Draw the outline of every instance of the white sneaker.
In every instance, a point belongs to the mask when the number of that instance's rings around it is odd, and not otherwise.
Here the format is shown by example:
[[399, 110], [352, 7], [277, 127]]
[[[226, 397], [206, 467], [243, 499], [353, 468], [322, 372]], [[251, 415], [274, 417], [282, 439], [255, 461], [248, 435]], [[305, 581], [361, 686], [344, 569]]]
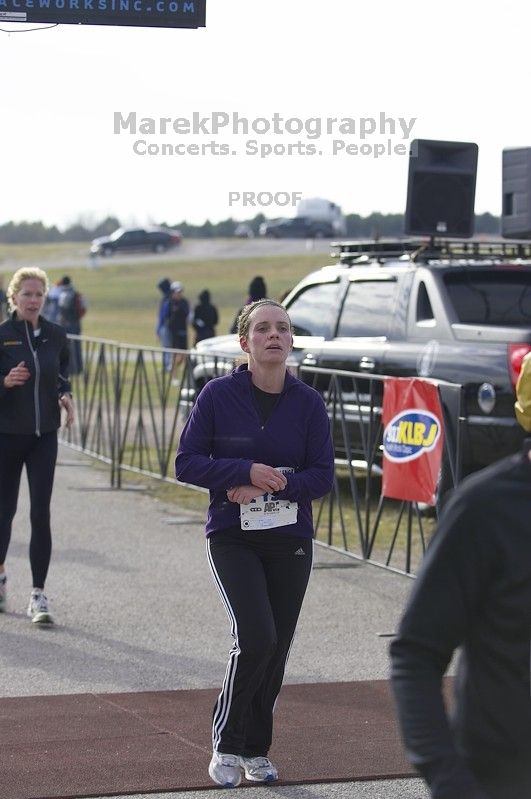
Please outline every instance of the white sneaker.
[[31, 619], [33, 623], [40, 624], [53, 624], [54, 621], [49, 609], [47, 598], [42, 591], [32, 591], [28, 608], [27, 614]]
[[5, 576], [4, 578], [0, 580], [0, 613], [6, 612], [7, 599], [7, 595], [6, 586], [7, 580]]
[[212, 758], [208, 769], [209, 775], [214, 782], [221, 786], [229, 788], [236, 787], [240, 784], [241, 778], [240, 758], [236, 755], [213, 752]]
[[278, 770], [267, 757], [261, 756], [255, 757], [240, 757], [240, 764], [244, 770], [246, 779], [256, 782], [272, 782], [278, 780]]

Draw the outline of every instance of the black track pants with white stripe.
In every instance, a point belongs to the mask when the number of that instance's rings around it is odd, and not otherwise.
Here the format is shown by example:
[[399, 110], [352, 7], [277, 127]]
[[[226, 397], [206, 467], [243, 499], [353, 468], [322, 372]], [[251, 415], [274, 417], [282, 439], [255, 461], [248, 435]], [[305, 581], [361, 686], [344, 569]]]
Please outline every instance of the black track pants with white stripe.
[[271, 745], [274, 705], [282, 684], [286, 664], [312, 567], [313, 540], [283, 534], [281, 529], [265, 531], [242, 531], [238, 527], [213, 533], [207, 540], [207, 555], [212, 572], [230, 621], [234, 643], [230, 653], [222, 689], [214, 709], [213, 722], [213, 751], [252, 757], [267, 754]]

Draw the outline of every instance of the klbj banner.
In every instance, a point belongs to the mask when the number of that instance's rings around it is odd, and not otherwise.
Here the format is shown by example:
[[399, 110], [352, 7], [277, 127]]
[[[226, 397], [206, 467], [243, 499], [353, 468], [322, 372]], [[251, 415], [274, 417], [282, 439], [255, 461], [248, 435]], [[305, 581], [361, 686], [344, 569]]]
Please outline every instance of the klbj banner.
[[443, 441], [443, 417], [437, 387], [428, 381], [412, 378], [386, 378], [384, 388], [383, 413], [383, 449], [384, 453], [382, 495], [395, 499], [435, 504], [435, 492], [442, 459]]

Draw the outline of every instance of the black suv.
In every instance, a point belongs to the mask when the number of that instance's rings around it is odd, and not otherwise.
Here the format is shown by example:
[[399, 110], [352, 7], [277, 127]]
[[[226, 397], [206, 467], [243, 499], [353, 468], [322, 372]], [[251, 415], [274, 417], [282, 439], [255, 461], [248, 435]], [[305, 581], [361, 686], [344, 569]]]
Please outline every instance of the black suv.
[[178, 245], [182, 242], [182, 237], [179, 231], [156, 227], [142, 229], [126, 229], [120, 228], [113, 232], [110, 236], [100, 237], [93, 240], [90, 251], [92, 255], [98, 255], [109, 256], [118, 252], [131, 252], [144, 251], [160, 253]]
[[324, 220], [317, 220], [309, 217], [301, 216], [277, 220], [262, 223], [259, 229], [260, 235], [272, 238], [332, 238], [337, 235], [332, 224]]
[[[463, 471], [480, 468], [518, 449], [524, 434], [514, 417], [514, 388], [524, 354], [531, 351], [531, 242], [482, 242], [405, 240], [401, 241], [349, 242], [338, 244], [337, 262], [308, 275], [283, 299], [295, 329], [294, 357], [299, 365], [349, 371], [364, 375], [423, 376], [463, 385], [464, 415], [462, 449]], [[233, 336], [203, 341], [196, 353], [225, 352], [227, 369], [231, 350], [235, 354], [240, 349]], [[199, 359], [194, 374], [198, 383], [205, 379]], [[359, 441], [352, 440], [353, 453], [364, 451]], [[323, 388], [329, 383], [325, 375], [318, 378]]]

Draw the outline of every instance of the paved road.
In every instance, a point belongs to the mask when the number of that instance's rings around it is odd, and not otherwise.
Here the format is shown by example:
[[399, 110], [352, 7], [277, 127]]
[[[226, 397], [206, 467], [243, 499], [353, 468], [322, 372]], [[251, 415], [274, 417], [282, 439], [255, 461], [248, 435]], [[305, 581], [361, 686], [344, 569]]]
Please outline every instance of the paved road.
[[[180, 247], [163, 254], [139, 254], [117, 255], [107, 258], [99, 257], [93, 262], [89, 257], [87, 244], [72, 245], [70, 254], [40, 259], [38, 265], [45, 269], [58, 269], [97, 268], [103, 269], [108, 265], [124, 263], [150, 263], [187, 260], [217, 260], [304, 254], [313, 252], [328, 255], [332, 250], [330, 240], [272, 239], [266, 238], [244, 239], [193, 239], [185, 240]], [[12, 272], [20, 267], [35, 264], [35, 259], [25, 260], [23, 256], [19, 258], [0, 258], [0, 272]]]
[[[24, 615], [30, 588], [28, 557], [27, 500], [25, 485], [22, 491], [8, 558], [10, 612], [1, 617], [2, 641], [0, 656], [3, 696], [53, 695], [67, 693], [167, 690], [220, 687], [230, 642], [226, 619], [205, 562], [202, 514], [178, 508], [178, 486], [174, 487], [177, 505], [162, 503], [131, 486], [117, 492], [109, 489], [108, 468], [61, 446], [53, 501], [54, 551], [47, 589], [58, 623], [55, 630], [36, 630]], [[389, 638], [411, 586], [410, 579], [356, 562], [317, 546], [316, 563], [285, 680], [291, 683], [375, 679], [387, 677]], [[238, 799], [318, 799], [419, 799], [428, 795], [418, 779], [300, 786], [238, 788]], [[215, 789], [207, 791], [153, 794], [135, 799], [209, 799], [227, 790]]]

